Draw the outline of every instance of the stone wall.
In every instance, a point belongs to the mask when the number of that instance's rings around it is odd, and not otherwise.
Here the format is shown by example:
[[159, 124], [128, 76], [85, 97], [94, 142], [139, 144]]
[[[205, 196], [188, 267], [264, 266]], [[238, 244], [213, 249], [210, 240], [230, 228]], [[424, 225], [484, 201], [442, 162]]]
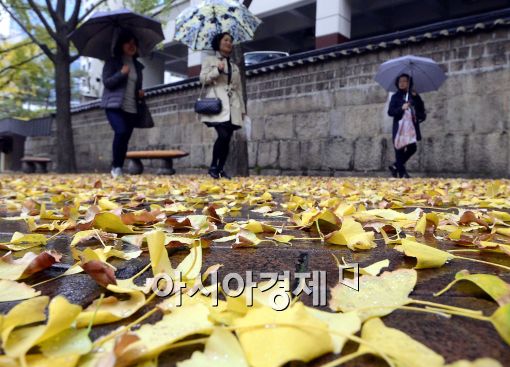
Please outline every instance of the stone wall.
[[[386, 167], [392, 162], [394, 154], [391, 139], [391, 120], [386, 114], [389, 95], [372, 80], [379, 64], [389, 59], [408, 54], [430, 57], [439, 62], [450, 76], [440, 91], [423, 95], [429, 117], [422, 125], [423, 139], [416, 154], [407, 167], [412, 174], [432, 176], [476, 176], [507, 177], [510, 171], [508, 129], [510, 121], [510, 28], [502, 27], [491, 30], [432, 39], [396, 47], [344, 56], [329, 60], [248, 76], [248, 110], [253, 122], [249, 139], [250, 171], [257, 174], [358, 175], [386, 175]], [[180, 148], [190, 152], [190, 156], [175, 162], [179, 172], [202, 172], [210, 161], [215, 132], [199, 124], [191, 108], [200, 90], [196, 87], [150, 96], [149, 104], [156, 120], [156, 129], [135, 131], [129, 149]], [[110, 162], [110, 147], [113, 134], [105, 119], [104, 112], [98, 109], [90, 109], [73, 115], [73, 120], [79, 167], [81, 171], [107, 170]], [[54, 141], [40, 138], [27, 141], [28, 154], [46, 151], [55, 152], [51, 147]]]

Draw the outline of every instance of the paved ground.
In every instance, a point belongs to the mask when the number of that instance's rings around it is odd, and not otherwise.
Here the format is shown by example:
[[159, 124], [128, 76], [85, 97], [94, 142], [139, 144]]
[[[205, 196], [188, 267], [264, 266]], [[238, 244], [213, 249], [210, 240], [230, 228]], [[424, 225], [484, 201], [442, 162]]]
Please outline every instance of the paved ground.
[[[232, 243], [212, 243], [210, 247], [204, 250], [203, 269], [215, 264], [224, 264], [219, 273], [220, 280], [226, 273], [252, 271], [256, 275], [262, 272], [302, 272], [322, 270], [327, 272], [328, 301], [330, 297], [329, 289], [338, 283], [337, 265], [332, 255], [366, 266], [383, 259], [390, 259], [389, 271], [401, 268], [411, 268], [417, 263], [413, 258], [405, 257], [390, 246], [386, 246], [380, 235], [376, 234], [377, 248], [369, 251], [350, 251], [347, 247], [324, 244], [317, 240], [294, 241], [292, 245], [277, 245], [266, 242], [252, 248], [232, 248]], [[510, 365], [510, 349], [490, 323], [459, 317], [446, 318], [430, 314], [398, 310], [383, 319], [387, 326], [397, 328], [442, 355], [450, 363], [464, 358], [470, 360], [482, 357], [491, 357], [501, 362], [504, 367]], [[414, 299], [427, 300], [455, 306], [480, 310], [489, 315], [496, 310], [497, 304], [479, 289], [467, 282], [460, 284], [439, 298], [431, 295], [447, 285], [458, 271], [467, 269], [472, 273], [496, 274], [510, 284], [510, 273], [502, 269], [478, 263], [456, 260], [440, 268], [418, 270], [418, 283], [412, 295]], [[104, 291], [86, 274], [79, 274], [54, 280], [36, 288], [48, 296], [64, 295], [72, 302], [86, 307]], [[29, 278], [26, 283], [33, 284], [57, 276], [67, 269], [73, 262], [69, 247], [72, 233], [64, 233], [52, 239], [47, 246], [64, 254], [62, 262]], [[1, 219], [18, 213], [0, 206], [0, 242], [8, 241], [14, 231], [29, 232], [24, 220], [16, 221]], [[138, 272], [149, 263], [148, 253], [144, 252], [139, 258], [127, 261], [115, 260], [112, 264], [118, 268], [116, 275], [118, 279], [130, 277]], [[254, 206], [245, 205], [235, 217], [226, 214], [225, 222], [240, 221], [249, 218], [259, 220], [277, 227], [288, 223], [288, 218], [272, 218], [250, 211]], [[183, 348], [176, 351], [164, 353], [160, 358], [160, 366], [174, 366], [176, 361], [188, 358], [195, 348]], [[92, 337], [96, 338], [136, 319], [153, 306], [148, 305], [129, 319], [117, 323], [93, 328]], [[469, 254], [474, 258], [510, 266], [509, 256], [502, 253], [486, 252], [482, 254]], [[422, 240], [431, 246], [446, 250], [459, 249], [453, 242], [445, 240], [438, 240], [428, 233]], [[381, 359], [367, 356], [348, 362], [345, 366], [385, 366]], [[177, 264], [188, 253], [187, 249], [177, 247], [169, 250], [172, 262]], [[290, 228], [284, 233], [301, 237], [317, 237], [317, 233]], [[17, 302], [0, 302], [0, 313], [7, 313]], [[275, 203], [280, 204], [289, 200], [285, 194], [277, 193], [272, 196]], [[318, 366], [336, 357], [330, 355], [311, 362], [309, 366]], [[426, 212], [441, 211], [457, 213], [457, 208], [443, 208], [424, 208]], [[228, 234], [220, 231], [203, 236], [208, 239], [218, 238]], [[358, 346], [349, 342], [342, 354], [354, 352]], [[303, 295], [301, 299], [306, 305], [312, 306], [312, 296]], [[162, 314], [156, 313], [144, 322], [155, 322]], [[151, 275], [149, 270], [138, 282]], [[294, 362], [291, 366], [300, 366], [305, 364]], [[400, 181], [392, 181], [395, 186], [400, 185]], [[409, 205], [404, 210], [409, 211], [414, 208]], [[92, 241], [88, 246], [99, 246]], [[6, 181], [2, 180], [4, 190]], [[505, 211], [509, 208], [498, 208]]]

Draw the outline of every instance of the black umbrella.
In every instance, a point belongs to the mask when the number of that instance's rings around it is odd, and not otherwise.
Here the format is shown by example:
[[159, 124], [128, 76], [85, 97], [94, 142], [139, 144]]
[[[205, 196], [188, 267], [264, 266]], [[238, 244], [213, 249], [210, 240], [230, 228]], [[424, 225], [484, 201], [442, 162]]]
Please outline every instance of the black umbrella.
[[164, 37], [161, 23], [153, 18], [138, 14], [126, 9], [104, 12], [97, 12], [75, 31], [70, 36], [70, 38], [82, 56], [86, 56], [106, 60], [113, 56], [113, 48], [121, 30], [125, 29], [130, 31], [137, 39], [139, 44], [139, 48], [138, 52], [140, 56], [145, 56], [149, 54], [158, 43], [162, 41]]

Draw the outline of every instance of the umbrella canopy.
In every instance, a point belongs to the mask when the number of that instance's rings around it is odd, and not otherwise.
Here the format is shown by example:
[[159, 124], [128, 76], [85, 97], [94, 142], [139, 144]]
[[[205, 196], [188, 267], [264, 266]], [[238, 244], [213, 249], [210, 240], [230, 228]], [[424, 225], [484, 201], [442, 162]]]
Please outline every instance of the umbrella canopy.
[[232, 35], [234, 43], [239, 43], [253, 39], [256, 28], [260, 25], [261, 21], [247, 9], [244, 5], [237, 1], [231, 0], [205, 0], [197, 5], [186, 9], [176, 18], [175, 33], [174, 39], [180, 41], [193, 50], [212, 50], [212, 41], [215, 35], [223, 32], [227, 32]]
[[413, 85], [416, 92], [423, 93], [438, 90], [447, 78], [444, 72], [438, 64], [433, 59], [409, 55], [387, 61], [380, 65], [377, 73], [375, 79], [380, 85], [388, 91], [394, 92], [398, 91], [395, 83], [396, 78], [402, 74], [409, 74], [413, 79]]
[[164, 37], [161, 23], [153, 18], [138, 14], [126, 9], [114, 10], [116, 11], [97, 12], [75, 31], [70, 36], [70, 38], [77, 48], [81, 55], [105, 60], [113, 57], [113, 49], [119, 34], [122, 29], [130, 30], [137, 39], [139, 46], [138, 52], [140, 56], [145, 56], [149, 54], [158, 43], [162, 41]]

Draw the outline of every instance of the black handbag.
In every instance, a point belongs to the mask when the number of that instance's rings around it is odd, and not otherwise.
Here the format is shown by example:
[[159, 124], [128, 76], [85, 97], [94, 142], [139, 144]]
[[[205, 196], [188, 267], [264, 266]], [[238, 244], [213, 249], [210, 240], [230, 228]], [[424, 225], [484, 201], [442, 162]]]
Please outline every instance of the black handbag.
[[137, 128], [150, 128], [154, 127], [154, 122], [152, 116], [148, 107], [144, 101], [142, 101], [139, 105], [137, 122], [135, 126]]
[[196, 113], [206, 115], [216, 115], [222, 112], [222, 101], [218, 97], [215, 89], [213, 85], [213, 90], [216, 98], [201, 98], [205, 86], [204, 82], [199, 97], [195, 103], [194, 109]]

